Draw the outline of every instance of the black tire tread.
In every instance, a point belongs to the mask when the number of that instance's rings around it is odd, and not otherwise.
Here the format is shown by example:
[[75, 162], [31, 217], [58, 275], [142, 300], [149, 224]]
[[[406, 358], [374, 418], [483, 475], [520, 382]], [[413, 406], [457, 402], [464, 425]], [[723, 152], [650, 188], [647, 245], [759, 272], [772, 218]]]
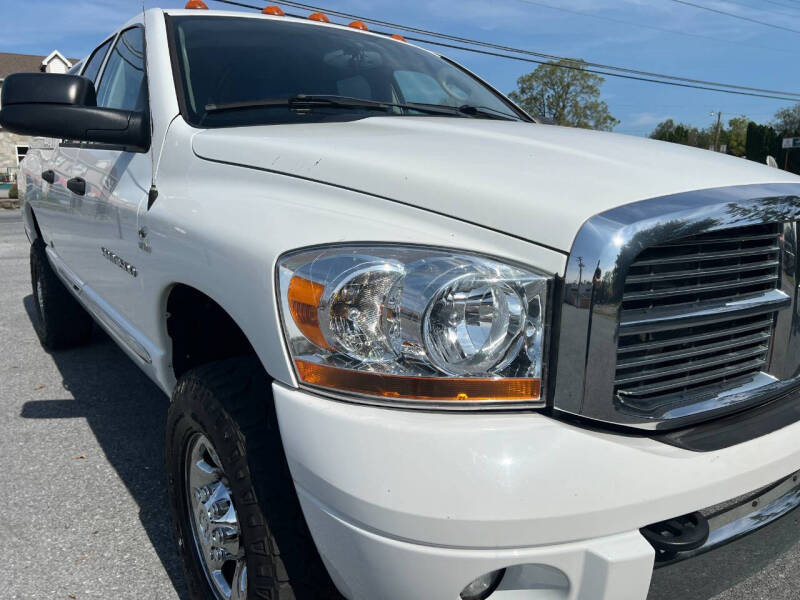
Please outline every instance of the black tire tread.
[[[243, 357], [204, 365], [186, 373], [179, 381], [174, 393], [167, 424], [167, 459], [169, 472], [175, 475], [175, 446], [176, 430], [188, 414], [199, 424], [211, 425], [206, 434], [216, 447], [229, 478], [236, 481], [240, 492], [234, 501], [242, 524], [248, 560], [248, 598], [267, 600], [338, 600], [342, 598], [333, 584], [319, 556], [303, 516], [284, 454], [270, 388], [271, 382], [256, 357]], [[191, 544], [181, 543], [185, 561], [195, 559]], [[182, 483], [172, 480], [169, 493], [174, 497], [182, 488]], [[190, 587], [199, 598], [198, 582], [190, 582]], [[189, 579], [197, 578], [193, 569], [186, 569]], [[180, 506], [176, 497], [171, 503], [174, 512]], [[182, 518], [182, 514], [173, 514], [176, 519]]]
[[[37, 312], [37, 317], [34, 322], [34, 327], [43, 346], [49, 350], [62, 350], [87, 344], [91, 338], [93, 327], [93, 319], [79, 303], [55, 273], [48, 259], [44, 242], [39, 237], [30, 247], [30, 265], [34, 304]], [[42, 291], [45, 317], [43, 320], [39, 312], [38, 295], [36, 280], [39, 275], [42, 279]]]

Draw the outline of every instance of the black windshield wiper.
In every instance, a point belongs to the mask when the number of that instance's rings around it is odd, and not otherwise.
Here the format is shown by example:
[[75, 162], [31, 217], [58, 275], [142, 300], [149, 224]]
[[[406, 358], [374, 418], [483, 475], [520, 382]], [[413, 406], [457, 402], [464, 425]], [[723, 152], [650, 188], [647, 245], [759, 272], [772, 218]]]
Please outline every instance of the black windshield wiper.
[[513, 116], [488, 107], [467, 105], [455, 106], [412, 102], [396, 103], [334, 95], [313, 95], [299, 94], [292, 97], [233, 102], [220, 104], [209, 103], [205, 106], [206, 116], [214, 113], [261, 108], [283, 107], [298, 111], [308, 111], [318, 108], [330, 107], [335, 108], [387, 111], [394, 108], [419, 112], [434, 115], [461, 117], [483, 117], [504, 120], [518, 120]]
[[518, 118], [502, 111], [483, 106], [462, 105], [457, 109], [463, 114], [474, 116], [481, 116], [493, 119], [515, 121], [519, 120]]
[[294, 110], [310, 110], [317, 107], [354, 108], [358, 109], [387, 110], [394, 108], [408, 109], [431, 114], [453, 115], [458, 113], [458, 109], [454, 107], [408, 103], [402, 104], [332, 95], [310, 95], [301, 94], [288, 98], [280, 98], [235, 102], [220, 104], [209, 103], [205, 107], [206, 114], [221, 112], [259, 108], [284, 107]]
[[388, 109], [390, 105], [377, 101], [331, 96], [299, 95], [293, 97], [234, 102], [219, 104], [208, 104], [204, 107], [207, 113], [256, 108], [281, 107], [304, 109], [320, 106], [329, 106], [342, 107]]
[[475, 117], [480, 116], [494, 119], [516, 121], [521, 120], [513, 115], [489, 107], [468, 105], [455, 106], [423, 103], [415, 103], [411, 102], [399, 106], [419, 111], [434, 111], [438, 114], [445, 114]]

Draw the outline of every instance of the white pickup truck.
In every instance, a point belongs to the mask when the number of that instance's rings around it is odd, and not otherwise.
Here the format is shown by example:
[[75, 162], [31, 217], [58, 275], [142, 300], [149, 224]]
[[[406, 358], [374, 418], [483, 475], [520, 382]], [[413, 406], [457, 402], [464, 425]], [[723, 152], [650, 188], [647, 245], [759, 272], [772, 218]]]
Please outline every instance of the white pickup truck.
[[0, 125], [39, 138], [21, 166], [20, 185], [40, 339], [51, 350], [86, 344], [96, 321], [171, 399], [165, 439], [171, 508], [192, 597], [205, 599], [498, 600], [631, 600], [709, 597], [761, 567], [765, 555], [797, 540], [800, 456], [800, 324], [797, 255], [800, 177], [739, 159], [651, 140], [539, 124], [493, 88], [454, 62], [386, 33], [332, 24], [322, 14], [297, 19], [271, 6], [264, 13], [150, 9], [107, 38], [70, 75], [16, 74], [4, 81]]

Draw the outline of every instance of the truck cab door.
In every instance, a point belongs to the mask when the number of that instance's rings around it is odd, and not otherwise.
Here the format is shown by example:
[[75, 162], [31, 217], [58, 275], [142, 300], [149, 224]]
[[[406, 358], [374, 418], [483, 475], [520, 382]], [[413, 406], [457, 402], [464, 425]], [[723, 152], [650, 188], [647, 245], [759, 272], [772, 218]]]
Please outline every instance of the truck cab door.
[[[18, 180], [21, 185], [24, 179], [25, 193], [25, 201], [36, 214], [39, 227], [46, 242], [52, 238], [52, 233], [47, 215], [48, 206], [46, 202], [50, 187], [50, 172], [54, 153], [59, 140], [37, 136], [32, 139], [26, 157], [22, 162], [18, 174]], [[32, 231], [28, 231], [29, 237], [33, 235]]]
[[[80, 144], [70, 140], [48, 139], [41, 138], [51, 150], [42, 152], [41, 173], [31, 173], [32, 178], [38, 176], [41, 192], [40, 198], [32, 205], [47, 242], [51, 244], [53, 250], [76, 275], [81, 276], [86, 270], [81, 238], [84, 232], [80, 222], [80, 217], [84, 198], [72, 190], [79, 189], [76, 185], [84, 175], [85, 171], [80, 162]], [[95, 83], [113, 41], [113, 37], [108, 39], [94, 50], [82, 70], [82, 75]]]
[[[152, 153], [129, 152], [123, 148], [86, 142], [81, 147], [78, 160], [82, 174], [81, 207], [75, 211], [81, 232], [79, 240], [81, 258], [79, 275], [83, 279], [86, 299], [113, 321], [112, 327], [121, 326], [126, 337], [131, 335], [129, 329], [136, 320], [136, 313], [141, 297], [141, 274], [137, 268], [138, 242], [138, 210], [145, 206], [152, 177]], [[97, 87], [97, 106], [147, 112], [149, 108], [145, 67], [144, 29], [137, 25], [122, 31], [110, 51]]]

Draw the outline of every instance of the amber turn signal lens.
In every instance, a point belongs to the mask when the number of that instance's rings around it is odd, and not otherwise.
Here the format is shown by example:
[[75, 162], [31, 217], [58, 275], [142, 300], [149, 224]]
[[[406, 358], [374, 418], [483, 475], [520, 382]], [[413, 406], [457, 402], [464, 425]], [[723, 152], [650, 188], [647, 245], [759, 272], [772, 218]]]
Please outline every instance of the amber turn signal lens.
[[361, 21], [354, 21], [349, 24], [349, 27], [365, 31], [368, 31], [368, 28], [366, 24]]
[[265, 7], [262, 11], [263, 14], [275, 16], [285, 16], [285, 13], [279, 6], [272, 5]]
[[208, 6], [201, 0], [189, 0], [184, 7], [187, 9], [203, 9], [207, 10]]
[[391, 38], [396, 40], [399, 41], [406, 42], [406, 41], [405, 37], [399, 34], [393, 34], [392, 33]]
[[308, 19], [312, 20], [326, 23], [330, 23], [330, 19], [323, 13], [319, 12], [315, 12], [310, 15], [309, 15]]
[[302, 333], [312, 342], [322, 348], [331, 349], [320, 328], [317, 310], [324, 291], [324, 286], [299, 276], [294, 276], [290, 282], [288, 290], [288, 300], [290, 312], [295, 323]]
[[540, 379], [519, 378], [459, 378], [402, 376], [345, 369], [323, 365], [302, 360], [295, 361], [300, 379], [304, 382], [313, 385], [342, 391], [396, 399], [400, 398], [444, 402], [493, 402], [532, 401], [539, 400], [541, 383]]

